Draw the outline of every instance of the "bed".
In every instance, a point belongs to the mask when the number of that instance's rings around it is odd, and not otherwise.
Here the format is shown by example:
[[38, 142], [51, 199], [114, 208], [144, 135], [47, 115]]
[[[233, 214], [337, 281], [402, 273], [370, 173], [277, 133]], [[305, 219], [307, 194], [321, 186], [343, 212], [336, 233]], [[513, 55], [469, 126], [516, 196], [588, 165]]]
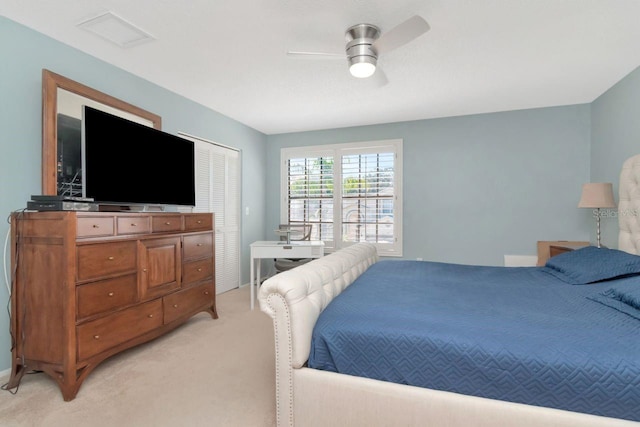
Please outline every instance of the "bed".
[[637, 255], [640, 242], [640, 223], [634, 213], [640, 202], [640, 155], [626, 161], [621, 172], [619, 212], [620, 227], [619, 247], [622, 251], [588, 248], [552, 258], [546, 267], [484, 267], [425, 262], [379, 260], [374, 245], [360, 243], [266, 280], [259, 292], [260, 307], [273, 318], [276, 349], [276, 397], [278, 426], [426, 426], [612, 426], [637, 425], [640, 420], [640, 343], [640, 263]]

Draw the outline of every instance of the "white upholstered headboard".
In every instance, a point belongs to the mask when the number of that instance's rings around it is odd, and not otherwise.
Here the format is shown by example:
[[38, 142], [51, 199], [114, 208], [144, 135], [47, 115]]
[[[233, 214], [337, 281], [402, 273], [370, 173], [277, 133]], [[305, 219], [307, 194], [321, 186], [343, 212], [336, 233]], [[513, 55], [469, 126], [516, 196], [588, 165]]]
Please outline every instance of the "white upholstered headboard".
[[618, 208], [619, 230], [618, 249], [634, 254], [640, 254], [640, 155], [636, 155], [626, 160], [622, 167], [619, 184], [619, 199]]

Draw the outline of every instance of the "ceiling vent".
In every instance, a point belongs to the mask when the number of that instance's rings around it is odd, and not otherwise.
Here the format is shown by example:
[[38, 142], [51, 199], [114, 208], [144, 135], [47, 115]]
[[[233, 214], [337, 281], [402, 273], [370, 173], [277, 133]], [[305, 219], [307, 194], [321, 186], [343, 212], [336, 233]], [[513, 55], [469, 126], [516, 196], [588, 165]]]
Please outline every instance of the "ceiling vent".
[[93, 33], [123, 48], [127, 48], [149, 41], [156, 39], [146, 32], [111, 12], [106, 12], [97, 16], [81, 22], [76, 26]]

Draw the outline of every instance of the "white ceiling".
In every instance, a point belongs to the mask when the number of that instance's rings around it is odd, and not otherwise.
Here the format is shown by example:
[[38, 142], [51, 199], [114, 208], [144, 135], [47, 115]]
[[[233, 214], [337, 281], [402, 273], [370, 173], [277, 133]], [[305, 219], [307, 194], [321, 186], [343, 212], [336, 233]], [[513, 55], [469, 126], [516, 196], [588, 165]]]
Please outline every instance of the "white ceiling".
[[[0, 0], [0, 14], [193, 100], [267, 134], [311, 130], [591, 102], [640, 64], [640, 0], [173, 0]], [[369, 23], [379, 26], [383, 33], [417, 13], [431, 25], [431, 30], [416, 40], [381, 57], [378, 62], [388, 78], [388, 84], [380, 87], [373, 78], [362, 80], [349, 76], [346, 59], [313, 60], [287, 57], [287, 50], [344, 51], [344, 31], [353, 24]], [[79, 22], [109, 10], [153, 35], [157, 40], [124, 49], [76, 27]]]

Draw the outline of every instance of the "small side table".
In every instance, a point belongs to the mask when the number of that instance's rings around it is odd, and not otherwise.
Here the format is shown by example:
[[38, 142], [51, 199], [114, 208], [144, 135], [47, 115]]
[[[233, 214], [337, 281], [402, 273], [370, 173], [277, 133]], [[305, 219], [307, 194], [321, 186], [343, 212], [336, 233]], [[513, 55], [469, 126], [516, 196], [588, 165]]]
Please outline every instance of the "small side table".
[[537, 241], [537, 251], [538, 259], [537, 266], [544, 266], [549, 257], [551, 256], [550, 251], [550, 246], [556, 246], [565, 247], [570, 246], [574, 249], [590, 245], [590, 242], [586, 241], [578, 241], [559, 240], [555, 241]]
[[558, 244], [549, 246], [549, 257], [553, 257], [560, 254], [568, 252], [588, 246], [590, 244], [578, 243], [569, 243], [565, 244]]

